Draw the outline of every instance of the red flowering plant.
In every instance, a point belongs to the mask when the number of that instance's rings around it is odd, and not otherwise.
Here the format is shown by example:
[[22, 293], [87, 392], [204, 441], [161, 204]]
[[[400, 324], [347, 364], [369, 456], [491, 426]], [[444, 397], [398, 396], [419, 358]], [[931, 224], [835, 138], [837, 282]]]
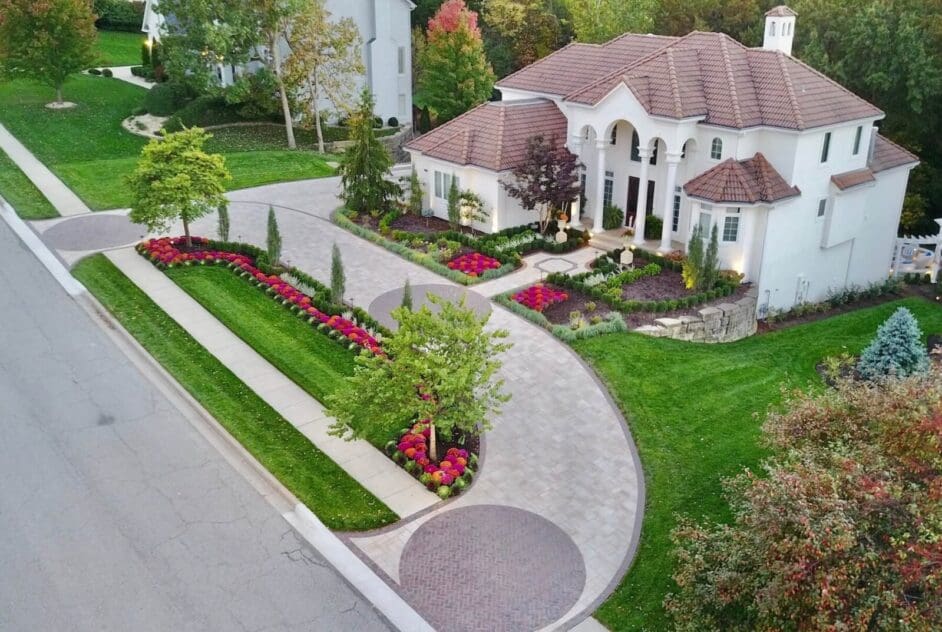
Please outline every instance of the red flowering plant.
[[469, 276], [476, 277], [481, 276], [485, 271], [499, 269], [502, 265], [499, 260], [476, 252], [472, 252], [458, 256], [447, 263], [448, 268], [459, 271]]
[[[267, 274], [255, 266], [252, 257], [238, 253], [209, 249], [184, 252], [178, 248], [186, 243], [184, 237], [164, 237], [141, 242], [137, 247], [138, 251], [162, 269], [182, 265], [225, 265], [263, 290], [284, 305], [291, 307], [293, 311], [321, 330], [354, 348], [361, 347], [379, 355], [383, 354], [380, 343], [371, 333], [348, 318], [327, 314], [313, 305], [312, 298], [278, 276]], [[209, 245], [209, 240], [199, 237], [191, 237], [194, 246]]]
[[528, 288], [513, 295], [512, 300], [538, 312], [542, 312], [548, 307], [554, 304], [566, 301], [569, 297], [567, 293], [549, 286], [541, 284], [537, 284]]
[[451, 447], [446, 450], [444, 457], [436, 463], [430, 458], [429, 447], [432, 425], [427, 420], [417, 422], [410, 428], [404, 429], [398, 441], [390, 441], [385, 448], [395, 462], [402, 464], [405, 470], [414, 476], [428, 488], [435, 492], [443, 499], [459, 493], [470, 485], [478, 459], [476, 455], [462, 448]]

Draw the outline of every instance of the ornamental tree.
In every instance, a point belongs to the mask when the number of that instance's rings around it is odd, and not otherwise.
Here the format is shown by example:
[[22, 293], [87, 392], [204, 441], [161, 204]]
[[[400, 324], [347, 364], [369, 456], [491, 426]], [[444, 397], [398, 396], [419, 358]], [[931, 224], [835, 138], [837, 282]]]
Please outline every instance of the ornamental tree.
[[205, 153], [203, 146], [210, 135], [200, 128], [194, 127], [166, 135], [161, 139], [153, 139], [144, 147], [136, 169], [126, 179], [132, 194], [130, 218], [132, 222], [142, 224], [152, 231], [166, 231], [175, 220], [182, 220], [187, 247], [192, 247], [189, 229], [190, 222], [227, 205], [224, 185], [231, 177], [222, 155]]
[[266, 246], [269, 262], [273, 265], [277, 265], [281, 257], [282, 245], [282, 240], [275, 213], [274, 208], [270, 205], [267, 220], [267, 227]]
[[762, 476], [746, 471], [726, 484], [733, 518], [731, 524], [683, 522], [673, 533], [677, 566], [673, 577], [679, 588], [664, 603], [679, 630], [929, 630], [942, 628], [942, 392], [942, 373], [937, 366], [929, 373], [875, 385], [848, 380], [823, 393], [794, 393], [785, 398], [783, 412], [770, 414], [764, 426], [764, 438], [775, 454], [764, 463]]
[[343, 306], [343, 297], [345, 289], [345, 275], [340, 250], [335, 242], [332, 247], [331, 260], [330, 288], [331, 292], [331, 302], [337, 306]]
[[63, 104], [62, 87], [68, 77], [94, 63], [96, 59], [94, 48], [97, 37], [91, 3], [86, 0], [45, 0], [41, 2], [18, 0], [0, 0], [0, 72], [9, 76], [23, 76], [44, 83], [56, 90], [56, 103]]
[[876, 337], [864, 351], [857, 368], [862, 377], [872, 380], [884, 379], [888, 377], [904, 377], [917, 373], [925, 372], [928, 367], [929, 359], [926, 347], [923, 343], [921, 330], [917, 321], [911, 311], [904, 307], [900, 307], [879, 327]]
[[350, 136], [353, 144], [345, 150], [339, 169], [342, 187], [341, 197], [350, 209], [360, 213], [385, 210], [401, 191], [400, 187], [389, 179], [393, 161], [384, 144], [376, 137], [373, 125], [373, 115], [374, 101], [369, 91], [364, 89], [361, 95], [359, 107], [349, 120]]
[[490, 315], [480, 317], [462, 301], [455, 304], [430, 294], [428, 298], [436, 310], [424, 305], [416, 311], [398, 308], [391, 314], [398, 324], [396, 335], [383, 341], [386, 356], [362, 354], [358, 356], [354, 375], [345, 379], [347, 384], [329, 397], [329, 413], [337, 419], [331, 430], [336, 435], [352, 438], [400, 427], [414, 420], [430, 420], [431, 429], [429, 457], [437, 461], [437, 433], [449, 438], [461, 435], [478, 434], [490, 428], [490, 420], [510, 398], [503, 390], [504, 382], [496, 374], [502, 364], [498, 356], [512, 346], [502, 341], [508, 336], [508, 331], [485, 328]]
[[526, 156], [523, 163], [513, 170], [513, 181], [503, 182], [503, 186], [510, 196], [516, 198], [524, 209], [538, 212], [540, 232], [545, 232], [550, 221], [561, 211], [566, 211], [574, 200], [578, 199], [580, 190], [578, 157], [572, 153], [554, 137], [548, 140], [541, 135], [535, 135], [528, 140]]
[[682, 266], [682, 276], [686, 289], [692, 289], [699, 288], [702, 284], [701, 280], [704, 257], [704, 252], [702, 228], [698, 222], [693, 227], [689, 241], [687, 251], [687, 255]]
[[491, 28], [508, 47], [513, 57], [511, 69], [516, 70], [534, 62], [559, 48], [564, 42], [563, 26], [559, 17], [552, 12], [550, 3], [545, 0], [488, 0], [483, 9], [485, 24]]
[[423, 49], [423, 56], [419, 61], [420, 73], [416, 98], [417, 105], [430, 108], [435, 114], [439, 123], [447, 121], [490, 99], [495, 79], [493, 71], [486, 58], [476, 13], [468, 9], [463, 0], [447, 0], [429, 21], [426, 36], [427, 43]]

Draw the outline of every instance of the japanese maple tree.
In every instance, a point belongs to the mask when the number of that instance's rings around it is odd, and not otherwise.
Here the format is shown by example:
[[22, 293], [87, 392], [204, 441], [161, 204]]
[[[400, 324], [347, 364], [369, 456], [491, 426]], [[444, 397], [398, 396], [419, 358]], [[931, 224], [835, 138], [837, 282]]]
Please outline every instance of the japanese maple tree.
[[505, 189], [511, 197], [516, 198], [524, 209], [538, 211], [540, 232], [545, 232], [549, 223], [558, 212], [567, 210], [571, 204], [579, 195], [579, 170], [580, 164], [577, 156], [571, 152], [554, 137], [548, 140], [543, 135], [535, 135], [528, 140], [526, 156], [524, 162], [513, 171], [513, 180], [502, 183]]

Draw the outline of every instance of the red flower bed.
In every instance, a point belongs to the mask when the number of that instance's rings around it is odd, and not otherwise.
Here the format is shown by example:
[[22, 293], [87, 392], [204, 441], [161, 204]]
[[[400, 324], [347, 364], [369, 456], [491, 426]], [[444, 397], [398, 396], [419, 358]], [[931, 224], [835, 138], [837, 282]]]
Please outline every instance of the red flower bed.
[[[260, 287], [269, 290], [276, 299], [285, 304], [290, 303], [307, 315], [312, 324], [322, 325], [348, 341], [371, 351], [376, 354], [382, 354], [382, 350], [378, 341], [368, 332], [353, 322], [340, 316], [326, 314], [314, 306], [310, 297], [276, 275], [267, 275], [256, 267], [251, 257], [236, 253], [218, 250], [197, 250], [190, 252], [183, 252], [179, 248], [185, 244], [185, 237], [172, 238], [165, 237], [141, 242], [138, 246], [138, 251], [156, 264], [168, 267], [201, 263], [228, 265], [234, 270], [248, 276]], [[191, 237], [194, 247], [208, 244], [207, 238]]]
[[472, 468], [477, 462], [477, 457], [466, 450], [454, 447], [448, 448], [438, 463], [432, 462], [428, 455], [428, 442], [431, 432], [429, 424], [425, 422], [418, 422], [401, 436], [398, 442], [392, 441], [386, 446], [396, 463], [403, 463], [405, 469], [416, 477], [431, 490], [435, 491], [442, 499], [458, 493], [469, 485], [474, 472]]
[[448, 268], [459, 271], [469, 276], [476, 277], [481, 275], [486, 271], [500, 268], [502, 264], [497, 259], [475, 252], [461, 255], [453, 259], [446, 264]]
[[541, 312], [551, 305], [567, 300], [569, 297], [567, 293], [542, 284], [537, 284], [513, 295], [512, 299], [516, 302], [536, 311]]

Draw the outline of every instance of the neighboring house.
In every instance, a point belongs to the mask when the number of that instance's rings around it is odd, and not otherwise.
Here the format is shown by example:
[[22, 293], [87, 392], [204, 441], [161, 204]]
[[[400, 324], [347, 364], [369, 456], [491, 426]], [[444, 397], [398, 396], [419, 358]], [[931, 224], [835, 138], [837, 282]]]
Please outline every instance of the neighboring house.
[[[363, 60], [366, 71], [361, 84], [371, 90], [376, 102], [375, 113], [385, 121], [394, 116], [402, 123], [410, 123], [412, 110], [411, 25], [411, 12], [415, 5], [409, 0], [326, 0], [326, 6], [332, 15], [332, 19], [352, 18], [359, 28], [363, 44]], [[149, 41], [159, 40], [168, 18], [159, 13], [158, 0], [147, 0], [142, 28]], [[257, 60], [243, 67], [226, 64], [217, 65], [217, 76], [222, 85], [229, 85], [243, 72], [250, 72], [261, 65]]]
[[[505, 101], [486, 103], [406, 145], [429, 194], [428, 207], [444, 218], [450, 178], [481, 195], [489, 218], [477, 227], [490, 232], [537, 219], [506, 194], [501, 184], [523, 158], [528, 137], [540, 133], [565, 145], [581, 158], [586, 201], [581, 220], [601, 232], [603, 205], [612, 204], [625, 210], [626, 226], [635, 228], [634, 244], [642, 246], [645, 214], [664, 218], [662, 236], [654, 245], [661, 253], [684, 248], [697, 222], [708, 232], [718, 226], [721, 266], [743, 272], [746, 280], [758, 284], [760, 312], [824, 298], [829, 289], [880, 281], [887, 278], [909, 174], [919, 159], [878, 134], [874, 124], [884, 116], [882, 111], [790, 56], [797, 15], [784, 5], [767, 12], [764, 47], [748, 48], [724, 34], [694, 32], [682, 38], [627, 34], [602, 45], [574, 43], [496, 83]], [[572, 221], [579, 221], [580, 209], [575, 208]]]

